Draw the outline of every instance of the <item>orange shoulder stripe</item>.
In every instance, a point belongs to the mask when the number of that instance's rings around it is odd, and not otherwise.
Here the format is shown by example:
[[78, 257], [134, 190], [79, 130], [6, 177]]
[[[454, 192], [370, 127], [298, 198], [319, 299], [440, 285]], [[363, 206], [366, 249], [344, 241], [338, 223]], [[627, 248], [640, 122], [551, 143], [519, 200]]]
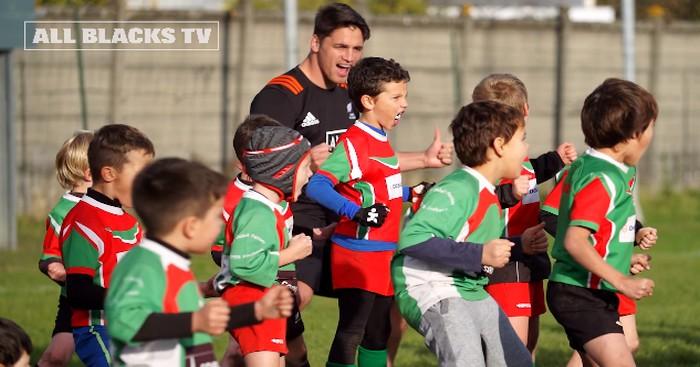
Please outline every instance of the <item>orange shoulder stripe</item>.
[[266, 84], [271, 85], [279, 85], [284, 87], [290, 91], [294, 94], [297, 95], [303, 91], [303, 87], [293, 76], [287, 75], [281, 75], [271, 80]]

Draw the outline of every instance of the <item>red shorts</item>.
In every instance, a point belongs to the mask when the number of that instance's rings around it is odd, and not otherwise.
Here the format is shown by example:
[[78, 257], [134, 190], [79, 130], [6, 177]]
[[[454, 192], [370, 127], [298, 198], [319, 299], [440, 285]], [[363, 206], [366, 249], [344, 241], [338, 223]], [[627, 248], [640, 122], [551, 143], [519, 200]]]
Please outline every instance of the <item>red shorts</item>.
[[620, 293], [616, 293], [619, 300], [618, 312], [619, 316], [623, 316], [632, 315], [636, 314], [637, 312], [636, 302], [632, 299]]
[[[243, 356], [247, 355], [254, 352], [266, 351], [277, 352], [284, 355], [288, 352], [285, 335], [286, 335], [286, 318], [266, 320], [258, 324], [237, 328], [230, 331], [231, 335], [235, 338], [239, 345]], [[221, 296], [230, 306], [234, 306], [259, 300], [269, 289], [247, 283], [241, 283], [235, 286], [226, 288]]]
[[485, 289], [499, 305], [504, 312], [509, 317], [524, 316], [529, 317], [538, 316], [546, 312], [543, 285], [542, 280], [529, 283], [498, 283], [486, 286]]
[[331, 250], [331, 269], [333, 289], [356, 288], [379, 294], [383, 296], [393, 296], [394, 292], [390, 266], [394, 251], [382, 251], [368, 252], [351, 250], [343, 247], [333, 242]]

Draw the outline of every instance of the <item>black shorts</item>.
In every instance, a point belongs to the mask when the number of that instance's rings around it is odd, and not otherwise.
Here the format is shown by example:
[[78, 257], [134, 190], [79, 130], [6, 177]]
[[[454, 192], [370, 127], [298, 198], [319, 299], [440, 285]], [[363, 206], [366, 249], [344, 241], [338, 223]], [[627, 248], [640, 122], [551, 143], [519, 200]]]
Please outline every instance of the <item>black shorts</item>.
[[[313, 246], [311, 255], [301, 260], [295, 262], [297, 279], [303, 282], [313, 289], [314, 294], [329, 297], [336, 297], [334, 294], [332, 284], [330, 258], [330, 241], [312, 241]], [[312, 237], [313, 235], [310, 229], [295, 226], [293, 229], [293, 234], [303, 233]]]
[[585, 352], [582, 345], [595, 338], [606, 334], [615, 333], [623, 334], [623, 329], [619, 320], [618, 307], [619, 300], [615, 292], [586, 288], [550, 281], [547, 288], [547, 303], [552, 314], [559, 324], [563, 326], [571, 347], [580, 352]]
[[300, 299], [298, 291], [297, 280], [296, 275], [294, 271], [280, 271], [278, 274], [278, 281], [289, 288], [293, 295], [294, 299], [293, 307], [291, 315], [287, 318], [286, 339], [289, 341], [301, 336], [305, 330], [305, 328], [299, 307], [300, 303]]
[[52, 336], [63, 332], [72, 333], [71, 318], [71, 312], [70, 307], [68, 303], [67, 296], [59, 295], [55, 324], [54, 328], [52, 332]]

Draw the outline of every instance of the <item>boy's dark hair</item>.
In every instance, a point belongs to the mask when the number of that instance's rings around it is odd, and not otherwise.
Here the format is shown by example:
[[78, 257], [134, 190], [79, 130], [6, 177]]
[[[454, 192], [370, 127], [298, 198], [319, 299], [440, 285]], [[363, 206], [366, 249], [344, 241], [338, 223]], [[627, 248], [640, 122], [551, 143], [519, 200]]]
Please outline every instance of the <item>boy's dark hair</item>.
[[496, 101], [479, 101], [462, 107], [450, 125], [453, 136], [454, 148], [459, 159], [465, 166], [474, 167], [487, 163], [487, 152], [496, 138], [501, 137], [507, 142], [511, 140], [518, 128], [525, 125], [524, 116], [518, 109]]
[[227, 183], [227, 179], [221, 174], [212, 170], [198, 162], [192, 162], [179, 158], [164, 158], [156, 161], [145, 168], [138, 174], [134, 181], [132, 198], [134, 203], [134, 208], [150, 236], [160, 236], [168, 233], [173, 230], [178, 221], [185, 217], [190, 216], [204, 217], [206, 213], [217, 200], [225, 195]]
[[263, 114], [254, 114], [248, 116], [238, 127], [235, 132], [233, 140], [233, 146], [236, 156], [240, 162], [243, 162], [243, 154], [255, 130], [260, 127], [265, 126], [282, 126], [279, 122], [268, 116]]
[[152, 143], [142, 132], [135, 128], [127, 125], [119, 124], [112, 124], [104, 126], [95, 132], [93, 139], [90, 143], [88, 150], [88, 157], [89, 165], [94, 184], [102, 181], [101, 170], [104, 167], [110, 166], [120, 170], [127, 161], [127, 153], [131, 151], [142, 150], [147, 154], [154, 155], [155, 151]]
[[12, 366], [19, 360], [24, 352], [31, 356], [32, 350], [32, 343], [27, 333], [16, 323], [6, 318], [0, 318], [0, 364], [7, 366]]
[[524, 111], [525, 106], [528, 102], [528, 97], [527, 90], [523, 82], [514, 75], [505, 73], [493, 74], [489, 75], [479, 82], [473, 91], [472, 98], [473, 102], [488, 100], [492, 100], [500, 102]]
[[383, 84], [391, 82], [410, 82], [410, 77], [409, 72], [401, 67], [401, 65], [392, 59], [386, 59], [379, 57], [368, 57], [359, 61], [350, 71], [348, 77], [348, 92], [352, 102], [359, 111], [365, 111], [360, 98], [365, 94], [374, 97], [380, 94], [383, 90]]
[[594, 90], [591, 94], [586, 97], [581, 113], [581, 124], [586, 144], [593, 148], [608, 148], [636, 137], [643, 133], [653, 120], [654, 122], [658, 115], [658, 106], [654, 97], [647, 90], [632, 82], [615, 78], [611, 78], [606, 80]]
[[357, 12], [347, 4], [339, 3], [333, 3], [328, 5], [321, 7], [316, 14], [315, 18], [313, 34], [317, 36], [320, 40], [330, 35], [335, 29], [346, 27], [357, 27], [361, 32], [365, 41], [370, 38], [370, 30], [364, 18]]

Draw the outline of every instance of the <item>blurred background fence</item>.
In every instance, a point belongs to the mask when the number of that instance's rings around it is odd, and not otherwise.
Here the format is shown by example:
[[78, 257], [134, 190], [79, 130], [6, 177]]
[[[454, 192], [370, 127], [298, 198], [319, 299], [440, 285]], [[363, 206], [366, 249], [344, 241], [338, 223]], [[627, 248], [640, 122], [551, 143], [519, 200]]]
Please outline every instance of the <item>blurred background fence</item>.
[[[12, 56], [19, 174], [17, 187], [19, 213], [43, 215], [60, 192], [54, 178], [54, 155], [62, 142], [83, 126], [81, 103], [85, 105], [85, 126], [93, 130], [110, 121], [127, 123], [142, 129], [155, 143], [158, 156], [179, 156], [196, 159], [231, 173], [231, 138], [236, 126], [248, 112], [251, 99], [269, 79], [286, 71], [284, 56], [284, 21], [281, 13], [256, 13], [251, 9], [236, 13], [189, 11], [132, 11], [119, 17], [126, 20], [220, 21], [221, 51], [155, 51], [151, 52], [109, 51], [82, 52], [70, 51], [15, 51]], [[488, 73], [509, 72], [519, 76], [528, 86], [531, 112], [527, 127], [532, 157], [554, 148], [557, 141], [572, 141], [581, 153], [585, 149], [578, 118], [584, 97], [607, 77], [623, 77], [622, 42], [620, 24], [579, 24], [566, 21], [504, 21], [416, 16], [368, 16], [373, 35], [365, 46], [365, 56], [393, 57], [409, 70], [412, 80], [409, 86], [409, 110], [392, 137], [398, 150], [422, 149], [431, 141], [434, 127], [439, 127], [448, 140], [447, 127], [458, 107], [470, 101], [472, 88]], [[636, 37], [636, 81], [654, 93], [661, 107], [655, 141], [642, 167], [640, 183], [650, 189], [697, 187], [700, 176], [700, 135], [696, 123], [700, 113], [700, 24], [677, 22], [670, 24], [660, 22], [638, 23]], [[47, 7], [38, 9], [38, 20], [115, 20], [114, 14], [95, 8], [72, 9]], [[301, 13], [299, 21], [299, 61], [305, 56], [312, 30], [313, 14]], [[420, 178], [437, 179], [445, 170], [409, 174], [410, 183]], [[556, 77], [558, 64], [563, 72], [558, 105]], [[81, 68], [84, 82], [84, 93], [79, 92]], [[558, 119], [561, 127], [559, 138], [555, 133]], [[557, 58], [558, 38], [563, 46]]]

